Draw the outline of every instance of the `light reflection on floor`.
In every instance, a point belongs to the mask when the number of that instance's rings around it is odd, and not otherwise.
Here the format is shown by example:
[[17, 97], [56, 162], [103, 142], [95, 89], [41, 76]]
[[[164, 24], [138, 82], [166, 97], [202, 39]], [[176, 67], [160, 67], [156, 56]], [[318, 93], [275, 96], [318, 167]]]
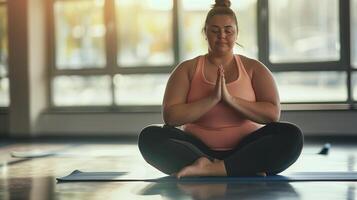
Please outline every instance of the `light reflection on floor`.
[[[146, 164], [139, 154], [135, 143], [126, 143], [116, 144], [111, 141], [110, 143], [81, 143], [81, 145], [64, 143], [18, 143], [0, 147], [0, 200], [37, 200], [58, 199], [62, 200], [73, 199], [103, 199], [107, 200], [116, 199], [180, 199], [184, 200], [197, 199], [322, 199], [340, 199], [351, 200], [356, 199], [356, 192], [357, 182], [292, 182], [228, 183], [181, 183], [167, 182], [163, 183], [135, 182], [91, 182], [57, 183], [55, 177], [65, 176], [76, 169], [84, 171], [136, 171], [140, 174], [147, 176], [156, 176], [162, 174]], [[302, 157], [287, 171], [354, 171], [356, 167], [357, 146], [351, 145], [333, 145], [330, 155], [326, 156], [315, 155], [321, 146], [315, 144], [305, 145]], [[58, 155], [31, 159], [11, 157], [10, 153], [14, 151], [26, 151], [30, 152], [35, 150], [48, 151], [57, 151]]]

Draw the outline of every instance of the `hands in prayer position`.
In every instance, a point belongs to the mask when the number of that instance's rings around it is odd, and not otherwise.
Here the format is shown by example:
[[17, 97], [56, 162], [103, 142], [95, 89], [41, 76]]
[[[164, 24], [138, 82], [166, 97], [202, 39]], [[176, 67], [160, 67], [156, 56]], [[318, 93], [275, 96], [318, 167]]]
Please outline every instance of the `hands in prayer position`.
[[224, 69], [222, 65], [221, 65], [219, 66], [218, 67], [217, 74], [217, 78], [214, 93], [214, 98], [217, 102], [222, 101], [229, 103], [232, 99], [232, 97], [229, 93], [227, 88], [226, 83], [224, 71]]

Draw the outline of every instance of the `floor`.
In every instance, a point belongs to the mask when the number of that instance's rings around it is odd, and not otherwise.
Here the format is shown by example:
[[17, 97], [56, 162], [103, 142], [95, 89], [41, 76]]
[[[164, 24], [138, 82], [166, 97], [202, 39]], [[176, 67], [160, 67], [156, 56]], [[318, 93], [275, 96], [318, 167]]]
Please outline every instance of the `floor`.
[[[277, 183], [271, 182], [261, 183], [179, 183], [121, 182], [91, 182], [57, 183], [55, 178], [67, 175], [76, 169], [83, 171], [112, 171], [139, 172], [144, 176], [164, 176], [159, 172], [144, 162], [138, 151], [135, 140], [123, 140], [117, 138], [113, 139], [89, 140], [78, 140], [56, 139], [12, 141], [10, 140], [0, 141], [0, 200], [52, 200], [81, 199], [85, 200], [100, 199], [110, 200], [115, 199], [178, 199], [182, 200], [199, 199], [262, 199], [266, 200], [275, 199], [344, 199], [351, 200], [356, 199], [356, 192], [357, 182], [295, 182]], [[355, 142], [347, 142], [330, 139], [306, 141], [302, 155], [294, 165], [289, 168], [287, 172], [300, 171], [356, 171], [356, 164], [357, 146]], [[316, 155], [325, 142], [330, 142], [332, 147], [328, 156]], [[12, 155], [20, 156], [24, 153], [33, 153], [37, 155], [50, 152], [54, 153], [33, 159], [13, 157]]]

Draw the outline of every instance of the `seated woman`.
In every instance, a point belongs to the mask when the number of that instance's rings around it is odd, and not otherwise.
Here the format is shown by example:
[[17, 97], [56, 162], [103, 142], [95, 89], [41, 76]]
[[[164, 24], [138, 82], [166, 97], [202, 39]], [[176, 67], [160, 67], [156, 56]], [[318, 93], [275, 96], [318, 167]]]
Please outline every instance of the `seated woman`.
[[[204, 32], [208, 43], [208, 53], [186, 61], [178, 65], [169, 78], [166, 89], [163, 102], [163, 110], [164, 126], [150, 126], [143, 129], [139, 137], [139, 148], [145, 160], [159, 170], [167, 174], [175, 175], [179, 178], [187, 176], [232, 176], [271, 175], [280, 173], [294, 163], [300, 155], [303, 144], [303, 136], [301, 130], [296, 126], [290, 123], [278, 122], [280, 117], [280, 103], [277, 88], [271, 73], [261, 62], [241, 55], [234, 54], [233, 49], [238, 36], [238, 25], [235, 13], [230, 8], [230, 1], [225, 1], [216, 0], [216, 3], [207, 15], [204, 28]], [[175, 128], [181, 125], [183, 129]]]

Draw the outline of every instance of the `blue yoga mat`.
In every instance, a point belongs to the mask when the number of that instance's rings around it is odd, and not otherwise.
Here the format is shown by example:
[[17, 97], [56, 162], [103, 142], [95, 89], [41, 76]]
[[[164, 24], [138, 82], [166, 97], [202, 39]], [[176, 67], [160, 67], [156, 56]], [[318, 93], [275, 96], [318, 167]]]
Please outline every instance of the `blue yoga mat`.
[[57, 178], [57, 182], [72, 182], [79, 181], [77, 182], [92, 181], [111, 181], [124, 182], [133, 181], [156, 182], [282, 182], [305, 181], [357, 181], [357, 172], [298, 172], [281, 175], [277, 175], [262, 177], [258, 176], [244, 177], [185, 177], [180, 179], [176, 179], [176, 177], [171, 176], [167, 176], [159, 178], [145, 178], [131, 177], [129, 172], [82, 172], [78, 170], [74, 170], [72, 173], [65, 177]]
[[[87, 153], [89, 152], [72, 152], [67, 149], [73, 148], [72, 147], [72, 146], [76, 147], [76, 145], [72, 145], [59, 150], [48, 151], [44, 151], [39, 149], [30, 151], [13, 151], [10, 153], [12, 157], [19, 158], [31, 158], [29, 159], [38, 158], [49, 157], [53, 156], [60, 157], [111, 157], [125, 156], [127, 154], [123, 154], [123, 152], [119, 151], [115, 151], [111, 150], [107, 151], [96, 151], [95, 153], [89, 154]], [[322, 155], [327, 156], [329, 153], [331, 147], [331, 143], [326, 143], [321, 149], [318, 153], [314, 153], [306, 154], [304, 155]]]

